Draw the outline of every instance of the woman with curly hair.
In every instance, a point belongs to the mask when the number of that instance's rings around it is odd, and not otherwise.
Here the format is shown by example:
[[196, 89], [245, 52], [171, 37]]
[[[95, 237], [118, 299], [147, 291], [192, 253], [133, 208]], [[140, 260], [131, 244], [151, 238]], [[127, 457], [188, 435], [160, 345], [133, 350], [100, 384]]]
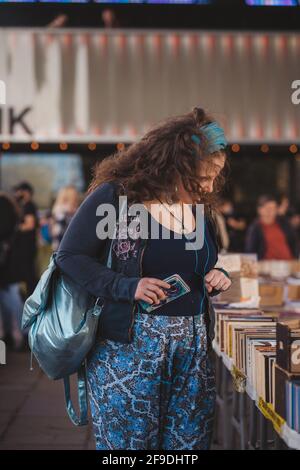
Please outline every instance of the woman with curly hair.
[[[147, 132], [141, 139], [97, 164], [87, 197], [73, 218], [61, 243], [57, 257], [57, 264], [61, 269], [92, 294], [103, 299], [97, 339], [87, 358], [87, 377], [97, 450], [125, 449], [130, 450], [147, 449], [192, 450], [209, 448], [211, 440], [215, 400], [215, 381], [211, 353], [211, 344], [214, 334], [214, 312], [210, 297], [229, 288], [231, 282], [225, 270], [215, 268], [218, 254], [214, 225], [211, 213], [224, 182], [224, 169], [226, 165], [226, 141], [223, 130], [203, 109], [195, 107], [191, 112], [164, 120]], [[135, 203], [142, 205], [149, 224], [157, 229], [156, 236], [122, 238], [114, 236], [112, 241], [99, 237], [99, 205], [109, 203], [116, 207], [119, 196], [126, 196], [129, 207]], [[199, 204], [203, 209], [203, 244], [195, 249], [186, 249], [186, 243], [196, 226], [196, 208]], [[170, 302], [172, 285], [164, 279], [177, 274], [189, 290]], [[119, 219], [115, 225], [115, 236], [120, 234]], [[111, 265], [105, 265], [110, 257]]]

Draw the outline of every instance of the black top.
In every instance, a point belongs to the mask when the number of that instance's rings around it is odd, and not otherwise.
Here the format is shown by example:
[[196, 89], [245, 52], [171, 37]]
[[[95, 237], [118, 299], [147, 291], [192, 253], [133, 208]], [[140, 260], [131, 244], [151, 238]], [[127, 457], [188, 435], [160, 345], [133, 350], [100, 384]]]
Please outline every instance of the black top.
[[[163, 279], [175, 273], [179, 274], [192, 290], [174, 300], [154, 309], [150, 314], [153, 315], [193, 316], [205, 312], [207, 307], [205, 300], [205, 290], [204, 277], [214, 266], [216, 260], [217, 252], [206, 223], [204, 231], [205, 235], [203, 247], [197, 250], [186, 249], [186, 242], [195, 240], [184, 236], [180, 236], [176, 238], [175, 232], [164, 227], [148, 212], [148, 218], [149, 228], [151, 223], [155, 224], [159, 234], [159, 238], [148, 238], [142, 261], [142, 272], [144, 277], [152, 277]], [[162, 238], [163, 228], [168, 234], [169, 238]], [[143, 308], [140, 306], [140, 312], [144, 312]], [[195, 215], [195, 208], [193, 205], [193, 211]]]

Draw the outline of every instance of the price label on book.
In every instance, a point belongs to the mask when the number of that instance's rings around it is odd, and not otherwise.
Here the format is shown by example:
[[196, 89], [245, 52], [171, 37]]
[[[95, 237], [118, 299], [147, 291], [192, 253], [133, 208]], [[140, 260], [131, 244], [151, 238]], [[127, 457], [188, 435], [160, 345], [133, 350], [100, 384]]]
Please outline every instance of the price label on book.
[[282, 427], [285, 422], [282, 417], [277, 414], [274, 410], [272, 405], [268, 403], [267, 403], [260, 397], [258, 402], [258, 406], [263, 415], [272, 422], [273, 425], [275, 430], [280, 434], [282, 429]]

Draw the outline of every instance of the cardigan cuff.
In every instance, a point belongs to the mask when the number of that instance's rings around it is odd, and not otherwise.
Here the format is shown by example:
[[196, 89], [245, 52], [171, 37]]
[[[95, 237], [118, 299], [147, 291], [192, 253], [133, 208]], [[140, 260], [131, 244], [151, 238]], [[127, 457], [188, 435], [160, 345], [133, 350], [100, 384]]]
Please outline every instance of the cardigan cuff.
[[118, 299], [116, 300], [127, 301], [128, 301], [132, 303], [136, 300], [134, 299], [137, 286], [138, 284], [141, 279], [140, 277], [128, 277], [124, 276], [119, 279], [117, 287], [117, 295]]
[[215, 269], [219, 270], [225, 274], [227, 278], [231, 280], [231, 278], [228, 272], [223, 268], [217, 267], [212, 268]]

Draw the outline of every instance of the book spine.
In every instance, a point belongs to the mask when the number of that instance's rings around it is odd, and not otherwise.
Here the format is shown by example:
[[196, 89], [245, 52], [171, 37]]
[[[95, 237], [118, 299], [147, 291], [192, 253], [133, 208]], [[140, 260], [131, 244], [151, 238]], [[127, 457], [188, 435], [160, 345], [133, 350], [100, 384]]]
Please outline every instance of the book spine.
[[298, 433], [299, 431], [299, 384], [298, 382], [294, 382], [293, 386], [294, 390], [293, 394], [294, 398], [293, 411], [293, 416], [294, 428]]
[[290, 410], [289, 403], [290, 405], [289, 395], [290, 383], [287, 381], [285, 381], [285, 391], [286, 407], [286, 411], [287, 423], [290, 428], [291, 426], [290, 414]]

